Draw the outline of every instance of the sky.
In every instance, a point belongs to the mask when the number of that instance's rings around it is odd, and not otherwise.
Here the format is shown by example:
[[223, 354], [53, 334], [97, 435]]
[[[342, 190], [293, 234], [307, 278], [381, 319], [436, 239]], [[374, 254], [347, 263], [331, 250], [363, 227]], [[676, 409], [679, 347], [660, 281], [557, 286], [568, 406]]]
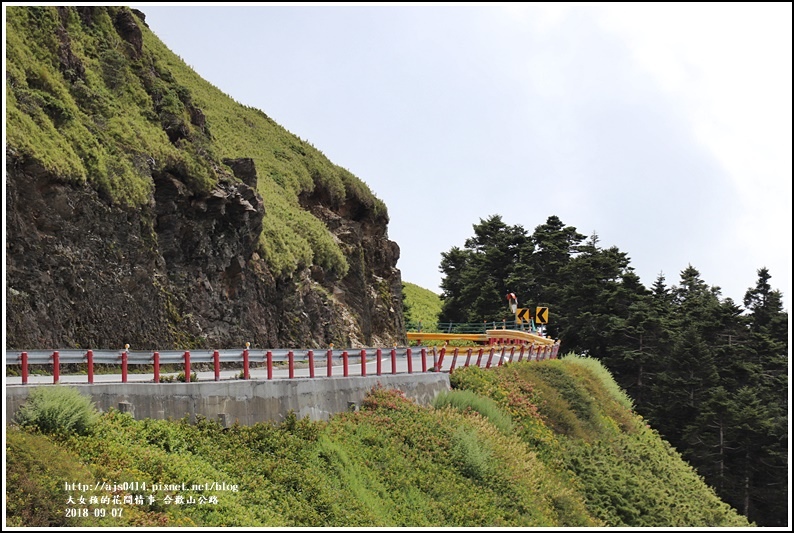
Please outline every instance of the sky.
[[507, 225], [520, 225], [530, 234], [552, 215], [588, 237], [596, 234], [603, 249], [617, 246], [649, 289], [661, 274], [669, 287], [679, 283], [681, 271], [692, 265], [707, 285], [720, 287], [722, 297], [741, 305], [746, 291], [756, 285], [759, 268], [769, 268], [772, 288], [782, 291], [785, 309], [791, 304], [792, 150], [792, 3], [624, 3], [308, 4], [246, 4], [136, 4], [157, 36], [202, 77], [241, 104], [257, 108], [364, 181], [389, 208], [389, 238], [399, 244], [402, 279], [441, 294], [440, 256], [473, 235], [473, 226], [492, 215], [500, 215]]

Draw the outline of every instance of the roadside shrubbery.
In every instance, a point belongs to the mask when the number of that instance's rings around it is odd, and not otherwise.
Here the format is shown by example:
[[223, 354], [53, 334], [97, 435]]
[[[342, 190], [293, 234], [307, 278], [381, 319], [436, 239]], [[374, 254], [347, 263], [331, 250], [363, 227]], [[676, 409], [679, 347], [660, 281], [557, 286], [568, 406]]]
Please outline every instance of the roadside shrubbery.
[[500, 409], [494, 400], [474, 393], [474, 392], [466, 390], [452, 390], [440, 393], [433, 399], [433, 406], [436, 408], [442, 408], [448, 406], [452, 407], [463, 412], [473, 411], [478, 413], [486, 418], [503, 433], [507, 435], [513, 433], [513, 424], [510, 416]]
[[98, 411], [89, 397], [83, 395], [75, 388], [59, 385], [54, 386], [38, 387], [32, 390], [25, 403], [19, 410], [16, 416], [16, 420], [19, 425], [26, 427], [34, 427], [44, 433], [67, 435], [71, 434], [86, 435], [90, 433], [98, 418]]

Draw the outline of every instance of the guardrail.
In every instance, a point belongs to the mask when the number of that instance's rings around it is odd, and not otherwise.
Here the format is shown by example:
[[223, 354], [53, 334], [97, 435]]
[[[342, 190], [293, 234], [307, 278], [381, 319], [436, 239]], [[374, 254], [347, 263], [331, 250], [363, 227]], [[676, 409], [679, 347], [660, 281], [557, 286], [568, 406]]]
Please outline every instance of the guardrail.
[[[325, 377], [332, 377], [334, 373], [334, 359], [342, 362], [342, 376], [349, 377], [352, 364], [361, 367], [358, 375], [367, 376], [367, 363], [374, 359], [376, 366], [376, 375], [382, 375], [384, 356], [388, 353], [391, 374], [398, 374], [397, 358], [405, 358], [407, 373], [414, 373], [414, 358], [418, 355], [421, 366], [421, 372], [442, 371], [452, 372], [458, 365], [459, 357], [466, 356], [464, 367], [474, 365], [489, 368], [493, 365], [500, 366], [505, 362], [528, 360], [556, 359], [560, 345], [529, 345], [495, 346], [475, 348], [427, 348], [395, 347], [390, 349], [372, 348], [347, 350], [279, 349], [208, 350], [132, 351], [126, 349], [118, 351], [62, 349], [55, 350], [6, 351], [5, 365], [20, 365], [22, 384], [28, 384], [30, 365], [52, 365], [53, 384], [59, 383], [62, 364], [86, 364], [88, 384], [94, 384], [95, 364], [121, 365], [121, 383], [128, 383], [129, 365], [153, 365], [154, 383], [160, 383], [161, 365], [179, 365], [183, 367], [185, 382], [191, 382], [191, 365], [212, 363], [214, 371], [214, 381], [220, 381], [221, 363], [242, 363], [242, 379], [250, 379], [251, 364], [263, 363], [267, 369], [267, 380], [274, 380], [274, 363], [287, 362], [289, 379], [295, 377], [296, 362], [308, 362], [309, 378], [318, 377], [318, 359], [324, 359]], [[449, 368], [444, 370], [444, 361], [447, 356], [452, 358]], [[432, 366], [428, 367], [428, 358], [432, 358]], [[353, 364], [351, 358], [359, 361]]]

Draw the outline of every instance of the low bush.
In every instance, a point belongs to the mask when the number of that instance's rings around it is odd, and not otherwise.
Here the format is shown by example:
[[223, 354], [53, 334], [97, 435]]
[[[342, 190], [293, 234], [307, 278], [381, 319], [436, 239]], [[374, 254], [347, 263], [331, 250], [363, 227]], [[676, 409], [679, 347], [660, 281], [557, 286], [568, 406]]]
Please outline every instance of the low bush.
[[82, 395], [76, 388], [59, 385], [34, 388], [16, 415], [16, 420], [19, 425], [26, 427], [34, 427], [44, 433], [70, 435], [68, 434], [89, 435], [98, 418], [98, 412], [90, 397]]
[[499, 408], [498, 404], [493, 400], [489, 398], [481, 396], [468, 390], [452, 390], [450, 391], [443, 391], [436, 396], [433, 401], [433, 406], [436, 408], [451, 407], [464, 412], [471, 411], [477, 412], [486, 418], [504, 434], [507, 435], [511, 434], [513, 430], [513, 423], [511, 417]]

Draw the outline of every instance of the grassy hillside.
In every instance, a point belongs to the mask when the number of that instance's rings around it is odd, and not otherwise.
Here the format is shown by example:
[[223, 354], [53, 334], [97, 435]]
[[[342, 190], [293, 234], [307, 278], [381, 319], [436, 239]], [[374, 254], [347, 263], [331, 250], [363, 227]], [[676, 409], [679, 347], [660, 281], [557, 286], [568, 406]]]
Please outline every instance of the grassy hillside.
[[223, 158], [253, 158], [258, 174], [258, 189], [264, 200], [266, 209], [259, 249], [276, 273], [287, 275], [304, 266], [315, 264], [342, 275], [348, 270], [346, 259], [322, 222], [300, 207], [299, 196], [322, 188], [324, 201], [337, 206], [349, 202], [373, 216], [386, 216], [386, 207], [359, 178], [330, 162], [317, 148], [282, 128], [261, 111], [239, 104], [203, 79], [175, 55], [126, 7], [100, 7], [6, 6], [6, 114], [7, 150], [24, 158], [37, 160], [45, 170], [65, 182], [93, 187], [112, 204], [135, 207], [149, 203], [153, 189], [152, 172], [170, 172], [184, 177], [193, 190], [209, 190], [222, 179], [234, 179]]
[[[682, 458], [632, 411], [630, 402], [598, 361], [570, 356], [559, 361], [513, 363], [487, 370], [474, 367], [458, 370], [450, 377], [455, 389], [436, 398], [436, 407], [419, 407], [395, 390], [373, 389], [359, 411], [340, 414], [323, 423], [290, 417], [280, 425], [262, 424], [224, 428], [206, 419], [198, 422], [139, 420], [115, 411], [103, 414], [88, 430], [70, 432], [51, 427], [48, 434], [35, 432], [36, 424], [7, 430], [7, 521], [11, 526], [251, 526], [514, 527], [581, 527], [594, 526], [713, 527], [748, 526], [747, 521], [719, 500]], [[90, 496], [113, 496], [113, 490], [123, 503], [90, 503]], [[86, 508], [87, 517], [64, 516], [64, 508]], [[65, 484], [77, 481], [92, 487], [84, 493]], [[102, 483], [134, 483], [126, 488], [102, 487]], [[71, 496], [77, 503], [82, 494], [86, 504], [65, 504]], [[27, 410], [26, 420], [37, 420], [34, 410]], [[75, 417], [62, 417], [72, 428]], [[111, 509], [121, 509], [121, 516], [111, 516]]]
[[407, 282], [403, 282], [404, 312], [406, 324], [409, 329], [415, 329], [421, 321], [423, 331], [433, 331], [436, 327], [438, 321], [438, 317], [442, 307], [439, 295], [429, 290], [412, 283]]

